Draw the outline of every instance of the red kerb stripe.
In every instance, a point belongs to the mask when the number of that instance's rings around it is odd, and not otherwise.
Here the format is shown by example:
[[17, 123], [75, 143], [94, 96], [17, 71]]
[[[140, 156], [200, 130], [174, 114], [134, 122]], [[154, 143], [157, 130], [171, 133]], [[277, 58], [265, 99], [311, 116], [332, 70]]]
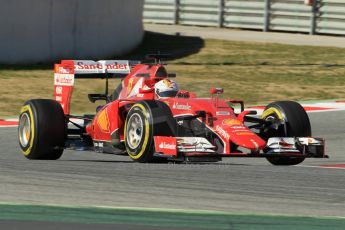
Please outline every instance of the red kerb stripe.
[[[326, 110], [330, 110], [333, 108], [318, 107], [308, 106], [304, 106], [304, 109], [307, 111], [321, 111]], [[254, 107], [249, 107], [252, 109], [265, 109], [265, 106], [252, 106]]]
[[345, 164], [333, 164], [329, 165], [322, 165], [319, 167], [330, 168], [345, 168]]
[[304, 105], [304, 109], [307, 111], [314, 111], [327, 110], [331, 110], [332, 108], [319, 107], [305, 106]]
[[0, 120], [0, 126], [14, 126], [18, 125], [18, 121], [10, 121]]

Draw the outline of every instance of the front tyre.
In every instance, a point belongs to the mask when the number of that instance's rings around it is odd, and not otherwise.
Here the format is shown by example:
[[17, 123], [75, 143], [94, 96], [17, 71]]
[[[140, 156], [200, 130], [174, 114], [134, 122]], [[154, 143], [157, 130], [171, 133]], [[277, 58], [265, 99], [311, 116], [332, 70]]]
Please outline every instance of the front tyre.
[[37, 99], [33, 100], [26, 101], [21, 109], [19, 118], [18, 133], [19, 144], [23, 154], [26, 158], [36, 160], [55, 160], [60, 158], [63, 152], [65, 140], [66, 128], [65, 117], [61, 105], [57, 102], [53, 100], [43, 99]]
[[[277, 127], [266, 130], [263, 136], [266, 140], [271, 137], [307, 137], [311, 136], [311, 127], [310, 123], [309, 118], [303, 107], [299, 103], [292, 101], [277, 101], [269, 104], [265, 109], [261, 119], [273, 121], [272, 124], [281, 124]], [[306, 159], [303, 157], [281, 157], [267, 157], [267, 159], [271, 164], [276, 165], [296, 165], [301, 163]]]
[[153, 142], [153, 137], [152, 116], [148, 107], [146, 103], [135, 103], [131, 108], [126, 118], [124, 130], [125, 132], [125, 144], [127, 152], [131, 158], [135, 161], [142, 162], [148, 162], [152, 160], [153, 156], [153, 148], [151, 147]]
[[153, 162], [156, 160], [153, 155], [155, 150], [154, 145], [154, 136], [176, 136], [177, 130], [177, 124], [175, 119], [174, 119], [170, 109], [164, 102], [148, 100], [136, 103], [132, 106], [126, 118], [124, 132], [124, 136], [126, 151], [132, 160], [143, 163], [146, 162]]

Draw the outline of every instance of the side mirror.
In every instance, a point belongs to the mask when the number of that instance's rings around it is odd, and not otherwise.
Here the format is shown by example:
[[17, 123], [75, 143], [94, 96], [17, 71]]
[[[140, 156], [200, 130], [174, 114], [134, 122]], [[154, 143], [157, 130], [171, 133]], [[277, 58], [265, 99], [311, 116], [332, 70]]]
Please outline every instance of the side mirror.
[[224, 93], [224, 89], [222, 88], [218, 88], [212, 87], [210, 90], [210, 94], [214, 95], [215, 94], [223, 94]]
[[241, 112], [245, 111], [244, 110], [244, 102], [241, 100], [229, 99], [231, 100], [227, 100], [227, 103], [238, 104], [240, 104]]

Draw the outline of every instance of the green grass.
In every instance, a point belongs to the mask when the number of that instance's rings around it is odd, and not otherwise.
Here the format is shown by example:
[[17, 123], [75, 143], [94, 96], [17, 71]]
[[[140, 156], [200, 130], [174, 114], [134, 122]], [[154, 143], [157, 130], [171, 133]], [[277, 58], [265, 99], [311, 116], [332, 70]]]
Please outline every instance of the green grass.
[[[221, 87], [225, 89], [224, 98], [242, 99], [249, 104], [266, 103], [277, 100], [317, 100], [337, 98], [345, 98], [345, 49], [337, 48], [300, 46], [262, 43], [255, 43], [214, 40], [205, 40], [195, 37], [172, 36], [153, 33], [147, 33], [141, 46], [131, 54], [123, 57], [114, 57], [120, 59], [143, 59], [146, 53], [159, 51], [172, 54], [172, 58], [168, 62], [168, 71], [177, 73], [177, 81], [181, 88], [196, 92], [198, 96], [208, 96], [210, 86]], [[16, 116], [23, 102], [28, 99], [35, 98], [53, 98], [53, 64], [31, 66], [0, 66], [0, 117]], [[81, 113], [94, 111], [95, 106], [87, 101], [87, 94], [101, 92], [105, 83], [101, 80], [78, 80], [76, 85], [73, 97], [72, 113]], [[111, 82], [111, 87], [115, 87], [119, 83], [118, 79]]]
[[[263, 103], [274, 100], [288, 99], [293, 100], [303, 100], [340, 98], [345, 97], [345, 91], [343, 86], [345, 85], [345, 49], [318, 47], [296, 46], [275, 44], [235, 42], [214, 40], [206, 40], [204, 48], [198, 53], [194, 55], [173, 61], [173, 66], [179, 74], [183, 72], [185, 76], [194, 76], [195, 82], [190, 81], [187, 77], [183, 77], [183, 83], [187, 85], [189, 89], [201, 92], [202, 96], [206, 96], [207, 92], [206, 88], [211, 83], [225, 89], [225, 96], [230, 97], [241, 98], [250, 103]], [[198, 80], [203, 82], [203, 85], [197, 85]]]

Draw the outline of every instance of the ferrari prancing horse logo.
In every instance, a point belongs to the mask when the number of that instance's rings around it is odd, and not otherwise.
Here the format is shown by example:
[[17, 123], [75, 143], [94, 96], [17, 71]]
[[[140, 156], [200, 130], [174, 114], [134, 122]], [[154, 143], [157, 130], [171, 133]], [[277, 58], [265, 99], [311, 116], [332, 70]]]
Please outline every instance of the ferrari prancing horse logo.
[[127, 90], [127, 96], [130, 94], [133, 87], [133, 83], [134, 79], [132, 78], [130, 79], [129, 80]]

